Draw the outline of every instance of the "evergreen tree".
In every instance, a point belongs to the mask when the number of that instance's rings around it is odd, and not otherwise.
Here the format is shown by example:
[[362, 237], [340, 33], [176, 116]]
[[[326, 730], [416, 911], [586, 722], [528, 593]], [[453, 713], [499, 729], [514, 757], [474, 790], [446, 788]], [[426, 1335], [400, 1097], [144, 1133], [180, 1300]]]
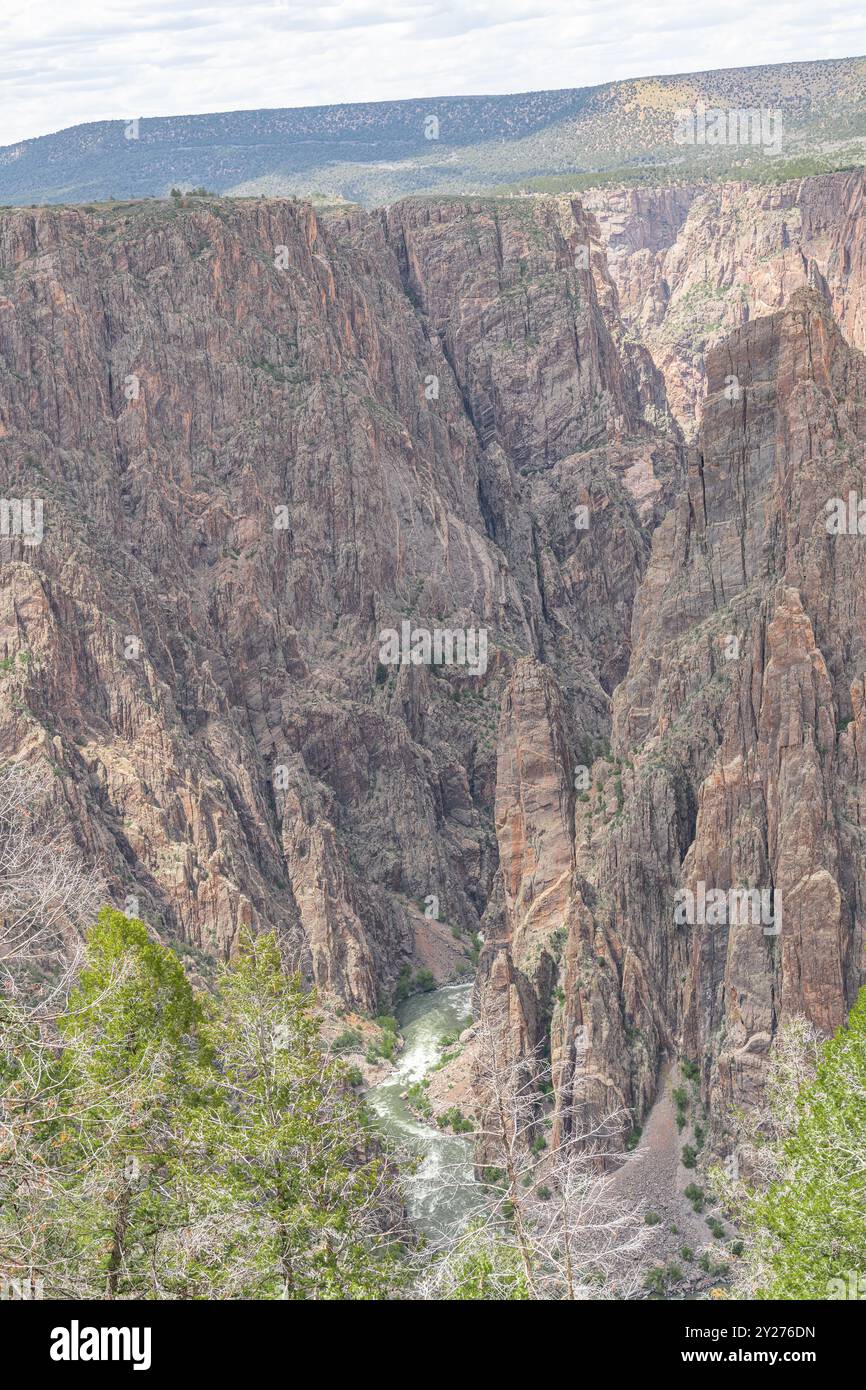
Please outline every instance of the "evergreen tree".
[[63, 1045], [56, 1071], [57, 1102], [43, 1127], [56, 1169], [48, 1228], [52, 1265], [62, 1293], [104, 1298], [160, 1296], [160, 1243], [184, 1218], [174, 1195], [171, 1162], [184, 1086], [194, 1048], [200, 1010], [178, 959], [170, 949], [151, 940], [143, 923], [105, 907], [87, 936], [85, 964], [59, 1027]]
[[349, 1089], [344, 1066], [328, 1057], [322, 1047], [312, 999], [297, 976], [284, 973], [275, 935], [244, 936], [236, 959], [221, 974], [216, 995], [209, 1008], [205, 1034], [212, 1055], [187, 1120], [184, 1156], [186, 1194], [195, 1216], [183, 1256], [182, 1284], [185, 1296], [303, 1299], [370, 1299], [384, 1297], [396, 1263], [393, 1230], [402, 1210], [387, 1164], [366, 1127], [363, 1111]]

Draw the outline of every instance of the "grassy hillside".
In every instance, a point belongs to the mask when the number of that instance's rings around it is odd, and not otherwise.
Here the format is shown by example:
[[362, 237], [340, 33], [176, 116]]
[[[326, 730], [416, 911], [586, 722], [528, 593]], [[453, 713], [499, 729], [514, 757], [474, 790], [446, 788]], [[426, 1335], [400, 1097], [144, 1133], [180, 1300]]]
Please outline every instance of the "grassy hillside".
[[[5, 203], [64, 202], [165, 195], [172, 187], [205, 186], [220, 193], [323, 196], [374, 205], [413, 193], [474, 192], [502, 185], [512, 191], [555, 191], [592, 182], [704, 177], [773, 178], [842, 167], [866, 161], [866, 59], [853, 58], [638, 79], [564, 91], [240, 112], [93, 123], [0, 149], [0, 201]], [[772, 114], [772, 139], [757, 143], [684, 143], [677, 139], [677, 112], [700, 107], [724, 111], [759, 110]]]

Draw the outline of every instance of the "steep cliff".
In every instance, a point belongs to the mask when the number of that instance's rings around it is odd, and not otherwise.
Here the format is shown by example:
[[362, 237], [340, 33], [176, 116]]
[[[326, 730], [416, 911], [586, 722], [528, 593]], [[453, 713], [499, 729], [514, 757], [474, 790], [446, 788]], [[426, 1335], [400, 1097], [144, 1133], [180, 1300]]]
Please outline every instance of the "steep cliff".
[[[275, 925], [325, 1000], [371, 1014], [419, 967], [469, 970], [480, 928], [479, 989], [506, 1001], [515, 1052], [550, 1047], [559, 1130], [576, 1102], [644, 1115], [668, 1056], [696, 1059], [719, 1144], [730, 1105], [754, 1099], [779, 1018], [802, 1011], [827, 1030], [841, 1021], [863, 976], [864, 579], [861, 536], [829, 534], [824, 505], [861, 487], [866, 407], [866, 360], [851, 345], [864, 331], [858, 228], [864, 183], [853, 175], [762, 192], [777, 241], [746, 229], [733, 247], [734, 189], [724, 231], [711, 239], [715, 281], [748, 278], [755, 304], [707, 355], [701, 424], [689, 452], [667, 404], [665, 377], [684, 420], [698, 395], [698, 379], [679, 392], [686, 349], [702, 355], [713, 325], [665, 358], [653, 333], [671, 324], [669, 269], [707, 191], [677, 189], [630, 207], [610, 268], [598, 225], [576, 198], [411, 200], [375, 214], [267, 200], [113, 204], [97, 210], [11, 210], [0, 215], [0, 647], [0, 757], [46, 757], [55, 768], [57, 805], [118, 901], [190, 949], [229, 954], [242, 926]], [[704, 913], [706, 893], [763, 892], [784, 910], [759, 921]], [[809, 231], [798, 250], [782, 244], [795, 212]], [[437, 665], [429, 648], [446, 633], [453, 653]], [[683, 891], [697, 910], [677, 920]]]
[[[0, 216], [0, 461], [4, 497], [42, 502], [45, 534], [39, 545], [5, 525], [0, 620], [0, 746], [4, 756], [43, 753], [57, 769], [57, 800], [121, 904], [131, 897], [146, 920], [199, 949], [229, 952], [242, 924], [277, 924], [326, 998], [374, 1011], [406, 970], [427, 962], [430, 931], [474, 932], [487, 905], [497, 860], [493, 815], [499, 694], [517, 657], [553, 660], [583, 724], [601, 738], [609, 724], [609, 694], [626, 665], [633, 594], [649, 552], [649, 525], [662, 512], [679, 466], [676, 427], [654, 423], [662, 386], [646, 354], [620, 352], [610, 286], [604, 306], [579, 253], [587, 235], [577, 204], [405, 205], [382, 218], [351, 210], [320, 219], [307, 204], [192, 200], [188, 204], [113, 204], [99, 210], [11, 211]], [[382, 661], [381, 633], [413, 628], [488, 634], [486, 661], [471, 667]], [[574, 527], [576, 507], [587, 506], [589, 530]]]
[[[576, 771], [562, 698], [547, 675], [522, 664], [503, 701], [497, 783], [497, 816], [506, 928], [486, 952], [488, 986], [508, 998], [515, 1048], [550, 1044], [560, 1114], [584, 1102], [599, 1112], [625, 1105], [639, 1119], [654, 1096], [660, 1060], [675, 1054], [697, 1063], [716, 1145], [722, 1146], [731, 1109], [757, 1099], [772, 1037], [784, 1017], [803, 1014], [828, 1033], [841, 1024], [866, 974], [863, 941], [863, 778], [864, 556], [862, 535], [828, 532], [828, 501], [860, 493], [866, 419], [866, 358], [847, 347], [821, 297], [801, 290], [785, 311], [749, 324], [708, 355], [708, 400], [684, 491], [654, 535], [652, 557], [635, 602], [632, 656], [627, 675], [614, 693], [612, 753]], [[732, 372], [742, 384], [737, 401], [725, 389]]]
[[[669, 990], [681, 1000], [683, 1049], [701, 1064], [705, 1092], [717, 1111], [755, 1097], [769, 1041], [783, 1016], [803, 1013], [827, 1032], [840, 1025], [863, 979], [863, 850], [860, 803], [863, 775], [864, 557], [860, 535], [829, 532], [827, 503], [861, 489], [866, 403], [866, 359], [847, 347], [820, 296], [800, 290], [787, 310], [743, 328], [707, 356], [707, 405], [684, 496], [656, 534], [653, 560], [635, 608], [635, 651], [631, 669], [614, 702], [614, 747], [622, 758], [634, 758], [639, 801], [643, 778], [659, 778], [671, 797], [679, 780], [689, 812], [676, 842], [682, 863], [672, 882], [692, 891], [750, 889], [773, 895], [760, 920], [729, 907], [723, 921], [703, 920], [670, 928], [670, 917], [645, 921], [644, 950], [652, 952], [645, 932], [660, 929], [670, 942]], [[724, 387], [731, 372], [741, 381], [741, 397], [733, 401]], [[632, 844], [631, 859], [647, 872], [646, 845]], [[667, 904], [663, 867], [659, 863], [657, 881]], [[673, 976], [687, 958], [686, 978]]]
[[584, 196], [585, 207], [596, 215], [626, 324], [651, 353], [665, 377], [671, 409], [689, 434], [699, 423], [706, 383], [706, 351], [740, 325], [784, 307], [798, 288], [813, 287], [825, 296], [847, 341], [866, 349], [866, 177], [860, 169], [764, 186], [732, 182], [590, 192]]

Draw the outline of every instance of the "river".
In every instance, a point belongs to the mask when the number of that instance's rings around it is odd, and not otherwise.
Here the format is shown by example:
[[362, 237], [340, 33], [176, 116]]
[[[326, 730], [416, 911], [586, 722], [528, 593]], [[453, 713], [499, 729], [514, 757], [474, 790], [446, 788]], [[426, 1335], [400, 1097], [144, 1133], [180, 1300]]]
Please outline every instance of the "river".
[[443, 1054], [440, 1038], [458, 1034], [471, 1023], [472, 983], [446, 985], [432, 992], [411, 997], [396, 1010], [405, 1044], [390, 1075], [367, 1093], [366, 1101], [377, 1118], [378, 1126], [394, 1145], [423, 1158], [417, 1172], [404, 1175], [408, 1213], [414, 1225], [427, 1236], [444, 1234], [458, 1226], [477, 1203], [477, 1189], [473, 1179], [472, 1138], [444, 1131], [415, 1117], [400, 1093], [429, 1073]]

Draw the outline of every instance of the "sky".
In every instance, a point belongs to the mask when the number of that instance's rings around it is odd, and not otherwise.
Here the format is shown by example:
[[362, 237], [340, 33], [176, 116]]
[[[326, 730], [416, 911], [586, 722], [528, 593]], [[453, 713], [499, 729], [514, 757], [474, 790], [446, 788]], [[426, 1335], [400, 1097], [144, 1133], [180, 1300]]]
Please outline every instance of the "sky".
[[861, 0], [763, 0], [759, 4], [728, 0], [703, 5], [697, 0], [435, 0], [345, 0], [335, 4], [285, 0], [64, 0], [57, 4], [1, 0], [0, 17], [0, 146], [87, 121], [243, 109], [584, 86], [615, 79], [765, 63], [866, 54], [866, 4]]

